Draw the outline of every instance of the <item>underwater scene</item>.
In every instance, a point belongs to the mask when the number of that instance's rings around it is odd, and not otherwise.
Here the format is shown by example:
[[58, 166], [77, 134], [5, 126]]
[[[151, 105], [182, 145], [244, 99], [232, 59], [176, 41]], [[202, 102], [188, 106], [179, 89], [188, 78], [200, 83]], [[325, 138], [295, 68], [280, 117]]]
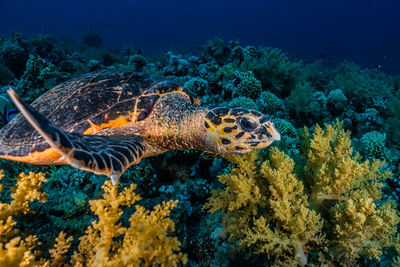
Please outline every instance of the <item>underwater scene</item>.
[[94, 1], [0, 0], [0, 267], [19, 266], [301, 266], [400, 266], [400, 2], [395, 0], [318, 1], [268, 0], [141, 1], [133, 0]]

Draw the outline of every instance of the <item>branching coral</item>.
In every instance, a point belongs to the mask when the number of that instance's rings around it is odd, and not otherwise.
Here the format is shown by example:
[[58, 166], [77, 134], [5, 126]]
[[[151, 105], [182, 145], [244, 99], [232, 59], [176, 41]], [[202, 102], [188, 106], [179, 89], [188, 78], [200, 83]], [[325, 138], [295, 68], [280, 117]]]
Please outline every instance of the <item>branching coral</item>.
[[254, 72], [255, 76], [261, 81], [264, 89], [271, 90], [275, 93], [285, 97], [287, 96], [299, 78], [300, 71], [303, 63], [290, 60], [286, 54], [280, 49], [268, 47], [262, 47], [253, 52], [251, 57], [247, 56], [240, 66], [240, 70], [246, 71], [250, 70]]
[[[382, 171], [383, 163], [377, 160], [361, 162], [358, 154], [353, 154], [349, 132], [344, 131], [341, 124], [338, 122], [323, 129], [317, 125], [312, 135], [306, 128], [301, 136], [304, 161], [299, 161], [297, 168], [291, 158], [273, 147], [270, 151], [269, 157], [265, 160], [259, 155], [252, 153], [242, 156], [226, 156], [233, 165], [229, 173], [220, 176], [220, 181], [227, 186], [224, 190], [215, 191], [205, 207], [212, 212], [222, 212], [224, 216], [224, 225], [231, 241], [236, 241], [244, 247], [251, 247], [255, 252], [267, 254], [271, 262], [279, 266], [301, 264], [306, 264], [310, 252], [315, 255], [319, 253], [319, 261], [323, 260], [348, 266], [354, 265], [359, 257], [379, 258], [387, 248], [395, 244], [396, 228], [400, 220], [394, 204], [382, 201], [382, 193], [383, 181], [390, 177], [390, 172]], [[303, 166], [304, 172], [294, 171], [299, 169]]]
[[235, 164], [230, 173], [220, 176], [220, 181], [227, 186], [226, 190], [214, 191], [213, 196], [205, 207], [212, 212], [222, 211], [224, 215], [224, 223], [231, 241], [238, 240], [241, 245], [248, 246], [254, 246], [256, 253], [266, 253], [274, 262], [284, 261], [291, 265], [296, 263], [305, 264], [307, 260], [304, 250], [311, 242], [320, 243], [322, 238], [319, 234], [322, 223], [320, 216], [314, 211], [309, 209], [306, 195], [303, 191], [303, 184], [297, 179], [293, 173], [294, 162], [287, 156], [273, 148], [271, 155], [271, 161], [266, 161], [260, 166], [258, 162], [258, 154], [252, 152], [242, 157], [238, 156], [226, 156], [228, 160]]
[[395, 88], [394, 78], [383, 73], [368, 69], [362, 69], [354, 63], [348, 62], [342, 62], [336, 71], [336, 76], [329, 82], [328, 87], [330, 90], [341, 89], [347, 97], [353, 98], [359, 106], [367, 107], [374, 104], [377, 100], [390, 98], [391, 95]]
[[[383, 249], [391, 245], [396, 231], [396, 227], [400, 220], [395, 207], [391, 202], [382, 202], [382, 194], [381, 189], [384, 185], [383, 180], [390, 178], [390, 172], [381, 170], [385, 163], [378, 160], [361, 162], [358, 154], [353, 155], [350, 139], [350, 133], [343, 130], [341, 124], [337, 122], [333, 126], [329, 125], [324, 130], [317, 125], [311, 140], [307, 129], [305, 129], [303, 137], [304, 153], [306, 157], [305, 175], [311, 183], [311, 200], [316, 208], [322, 209], [327, 206], [331, 215], [330, 220], [334, 226], [328, 234], [331, 238], [330, 246], [336, 258], [350, 264], [361, 256], [367, 256], [379, 259]], [[329, 206], [329, 202], [334, 203]]]
[[236, 97], [231, 100], [228, 105], [231, 107], [242, 107], [256, 109], [258, 108], [257, 104], [250, 98], [243, 96], [238, 96], [240, 97]]
[[196, 77], [192, 78], [186, 82], [185, 82], [183, 87], [188, 90], [196, 94], [197, 95], [204, 95], [208, 87], [208, 82], [201, 78]]
[[286, 98], [289, 110], [297, 120], [303, 124], [312, 124], [317, 121], [321, 121], [327, 118], [329, 114], [327, 111], [327, 99], [325, 95], [320, 91], [316, 91], [312, 83], [308, 81], [302, 81], [298, 82], [287, 98]]
[[117, 187], [112, 185], [108, 180], [102, 187], [104, 191], [103, 199], [95, 200], [91, 201], [91, 209], [97, 215], [99, 219], [93, 222], [88, 228], [85, 236], [80, 238], [79, 251], [74, 253], [72, 257], [72, 263], [76, 266], [125, 266], [129, 265], [138, 266], [151, 266], [157, 263], [163, 266], [175, 266], [180, 262], [186, 263], [186, 256], [179, 252], [175, 254], [174, 252], [179, 250], [180, 242], [175, 238], [168, 236], [168, 232], [174, 230], [174, 223], [168, 217], [171, 210], [177, 205], [177, 201], [168, 201], [156, 206], [154, 211], [151, 212], [136, 204], [136, 211], [130, 218], [130, 227], [123, 227], [119, 221], [123, 211], [121, 207], [132, 205], [141, 198], [133, 192], [136, 186], [133, 183], [129, 188], [125, 188], [121, 193], [117, 193]]
[[[11, 203], [0, 203], [0, 266], [42, 266], [46, 261], [38, 259], [38, 253], [34, 249], [39, 243], [35, 236], [30, 235], [24, 238], [18, 236], [19, 231], [15, 229], [16, 221], [12, 218], [20, 213], [26, 214], [30, 212], [29, 203], [35, 200], [45, 202], [45, 194], [38, 191], [45, 180], [43, 173], [35, 174], [31, 172], [28, 175], [21, 173], [17, 180], [17, 187], [11, 195], [12, 199]], [[0, 170], [0, 180], [4, 177], [3, 172]], [[2, 189], [2, 185], [0, 185], [0, 194]]]
[[277, 128], [279, 132], [282, 136], [288, 136], [293, 138], [297, 138], [297, 131], [295, 127], [289, 122], [283, 119], [278, 118], [274, 118], [274, 123]]
[[142, 71], [144, 66], [147, 64], [146, 59], [144, 56], [136, 54], [129, 57], [129, 60], [128, 65], [133, 66], [134, 70], [132, 71]]
[[385, 146], [386, 140], [386, 135], [384, 132], [383, 134], [376, 131], [372, 131], [367, 133], [362, 136], [361, 140], [360, 140], [363, 147], [364, 152], [364, 156], [367, 158], [373, 158], [380, 159], [388, 161], [390, 158], [390, 150]]
[[[136, 211], [130, 218], [130, 227], [124, 227], [119, 220], [123, 212], [122, 207], [131, 205], [141, 199], [134, 192], [136, 186], [133, 184], [118, 194], [118, 186], [112, 186], [111, 182], [106, 182], [103, 186], [104, 194], [102, 199], [91, 201], [91, 209], [99, 217], [88, 228], [85, 236], [81, 237], [78, 249], [71, 258], [71, 263], [75, 266], [151, 266], [156, 263], [165, 266], [176, 266], [179, 262], [186, 263], [187, 257], [179, 251], [180, 243], [176, 238], [168, 236], [169, 232], [174, 230], [174, 222], [168, 218], [171, 210], [177, 205], [177, 201], [168, 201], [156, 206], [152, 213], [137, 204]], [[13, 217], [20, 213], [30, 213], [29, 204], [32, 200], [45, 201], [45, 194], [39, 191], [45, 179], [42, 173], [36, 174], [30, 173], [27, 175], [22, 173], [17, 180], [17, 186], [12, 196], [11, 204], [0, 203], [0, 266], [61, 266], [66, 264], [65, 260], [72, 241], [72, 237], [67, 237], [65, 233], [61, 232], [55, 242], [53, 249], [49, 250], [50, 259], [43, 258], [37, 248], [40, 244], [36, 236], [30, 235], [24, 238], [19, 236], [19, 231], [15, 229], [16, 223]], [[4, 175], [0, 170], [0, 180]], [[0, 194], [2, 188], [0, 184]]]
[[65, 78], [65, 73], [61, 73], [57, 70], [55, 65], [39, 56], [36, 56], [31, 54], [28, 59], [26, 63], [26, 69], [22, 77], [18, 83], [16, 88], [24, 97], [30, 101], [32, 101], [46, 91], [56, 85], [56, 83]]
[[234, 96], [245, 96], [250, 98], [254, 100], [258, 98], [262, 90], [261, 82], [254, 77], [253, 73], [250, 71], [248, 72], [235, 72], [235, 76], [236, 78], [234, 82], [235, 85]]
[[[320, 216], [315, 211], [310, 209], [302, 182], [298, 180], [293, 172], [295, 162], [277, 148], [273, 148], [270, 156], [270, 160], [263, 163], [260, 170], [262, 177], [266, 179], [270, 195], [269, 198], [269, 207], [271, 210], [271, 214], [267, 221], [262, 217], [254, 222], [257, 227], [255, 227], [247, 231], [247, 236], [242, 242], [249, 244], [254, 243], [258, 244], [260, 252], [276, 254], [293, 253], [297, 262], [303, 265], [307, 263], [307, 259], [304, 253], [306, 244], [313, 242], [320, 244], [323, 237], [319, 234], [322, 226], [322, 221]], [[276, 224], [268, 228], [268, 224]]]
[[329, 108], [330, 108], [333, 113], [337, 113], [342, 111], [345, 110], [346, 106], [347, 100], [346, 96], [344, 95], [341, 89], [337, 89], [330, 91], [330, 92], [327, 98], [327, 103]]
[[301, 135], [303, 152], [307, 162], [305, 168], [305, 173], [308, 181], [312, 183], [311, 199], [314, 205], [318, 207], [326, 200], [342, 200], [348, 198], [343, 194], [356, 186], [365, 186], [374, 183], [374, 187], [382, 188], [381, 181], [388, 178], [391, 173], [379, 170], [383, 167], [384, 162], [376, 161], [371, 162], [367, 161], [359, 163], [360, 158], [359, 154], [353, 155], [353, 150], [351, 146], [350, 133], [343, 130], [341, 124], [337, 122], [333, 125], [328, 125], [325, 130], [317, 125], [313, 134], [313, 138], [310, 139], [310, 133], [306, 127]]
[[261, 93], [259, 98], [258, 99], [258, 103], [262, 109], [262, 111], [270, 115], [274, 115], [278, 112], [284, 112], [286, 108], [284, 102], [279, 98], [272, 93], [268, 91], [265, 91]]

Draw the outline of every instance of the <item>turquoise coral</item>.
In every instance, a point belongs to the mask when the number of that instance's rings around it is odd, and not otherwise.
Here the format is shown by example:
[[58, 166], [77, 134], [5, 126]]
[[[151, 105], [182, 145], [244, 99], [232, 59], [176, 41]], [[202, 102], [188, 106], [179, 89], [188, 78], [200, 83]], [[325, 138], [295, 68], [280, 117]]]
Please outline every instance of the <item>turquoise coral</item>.
[[204, 79], [198, 77], [194, 77], [184, 83], [183, 87], [188, 90], [196, 94], [196, 95], [203, 94], [204, 94], [208, 87], [208, 81]]
[[63, 78], [65, 78], [64, 74], [59, 72], [56, 68], [55, 65], [44, 59], [39, 56], [36, 56], [31, 54], [28, 59], [26, 63], [26, 69], [21, 79], [18, 83], [16, 89], [21, 95], [29, 101], [33, 101], [36, 97], [36, 96], [40, 95], [55, 85], [59, 81]]
[[238, 96], [240, 97], [236, 97], [231, 100], [228, 105], [231, 107], [242, 107], [256, 109], [258, 108], [257, 104], [250, 98], [245, 96]]
[[277, 93], [281, 96], [287, 96], [298, 80], [301, 71], [302, 63], [301, 61], [293, 61], [280, 49], [268, 47], [262, 47], [257, 50], [254, 49], [245, 49], [245, 54], [249, 54], [253, 56], [247, 56], [240, 66], [240, 70], [249, 70], [253, 71], [255, 75], [263, 84], [263, 88], [271, 90], [275, 93]]
[[268, 114], [271, 115], [281, 112], [281, 113], [285, 112], [286, 107], [282, 99], [278, 98], [277, 96], [272, 93], [268, 91], [263, 91], [257, 101], [257, 102], [263, 111]]
[[235, 72], [235, 86], [234, 93], [233, 91], [234, 96], [243, 96], [248, 97], [254, 100], [257, 99], [262, 91], [262, 86], [260, 81], [255, 78], [254, 74], [250, 71], [248, 72]]
[[384, 133], [380, 133], [376, 131], [365, 133], [360, 140], [360, 141], [363, 147], [364, 153], [367, 158], [374, 158], [378, 159], [389, 160], [390, 158], [390, 150], [385, 146], [386, 140], [386, 134]]

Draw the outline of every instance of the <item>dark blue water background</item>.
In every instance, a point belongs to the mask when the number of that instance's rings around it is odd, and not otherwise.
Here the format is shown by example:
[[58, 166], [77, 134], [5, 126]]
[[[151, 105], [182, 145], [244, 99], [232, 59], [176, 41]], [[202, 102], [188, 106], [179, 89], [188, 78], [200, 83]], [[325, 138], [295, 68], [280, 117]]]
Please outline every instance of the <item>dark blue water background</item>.
[[110, 47], [120, 47], [126, 44], [140, 45], [144, 50], [157, 52], [171, 49], [175, 50], [188, 51], [216, 36], [226, 40], [239, 40], [242, 45], [264, 45], [282, 48], [291, 55], [307, 60], [314, 60], [322, 56], [327, 60], [338, 62], [344, 59], [353, 61], [367, 67], [382, 66], [383, 71], [400, 73], [400, 1], [396, 0], [283, 0], [202, 0], [198, 1], [184, 0], [145, 1], [131, 0], [73, 0], [67, 1], [45, 0], [0, 0], [0, 34], [8, 34], [11, 30], [28, 34], [43, 33], [74, 38], [79, 38], [88, 30], [96, 31], [102, 38], [105, 44]]

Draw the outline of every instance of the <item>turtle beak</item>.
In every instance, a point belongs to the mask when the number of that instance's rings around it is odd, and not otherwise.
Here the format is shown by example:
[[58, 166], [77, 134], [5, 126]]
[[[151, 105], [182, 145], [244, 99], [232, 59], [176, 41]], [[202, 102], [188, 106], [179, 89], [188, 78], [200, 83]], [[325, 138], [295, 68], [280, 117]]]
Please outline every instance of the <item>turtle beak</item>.
[[264, 136], [266, 141], [279, 141], [281, 140], [281, 136], [279, 132], [277, 130], [275, 126], [272, 122], [269, 122], [268, 124], [261, 126], [260, 130], [256, 132], [256, 134], [260, 134]]
[[274, 125], [270, 127], [270, 133], [272, 136], [271, 140], [272, 139], [274, 141], [279, 141], [281, 140], [281, 136], [280, 134], [275, 127], [275, 125]]

